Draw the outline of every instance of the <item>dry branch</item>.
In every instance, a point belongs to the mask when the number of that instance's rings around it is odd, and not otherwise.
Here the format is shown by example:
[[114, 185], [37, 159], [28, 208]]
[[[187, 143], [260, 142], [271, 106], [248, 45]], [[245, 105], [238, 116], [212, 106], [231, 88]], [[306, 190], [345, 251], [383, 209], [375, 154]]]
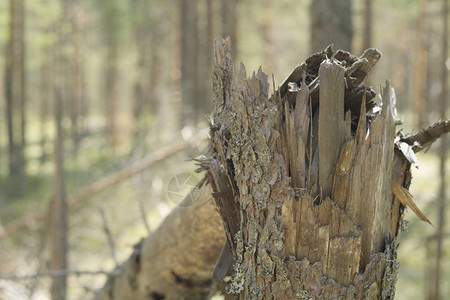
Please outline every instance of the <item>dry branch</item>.
[[[134, 163], [133, 165], [125, 168], [120, 171], [98, 181], [93, 184], [76, 195], [69, 197], [68, 202], [69, 206], [73, 207], [93, 196], [98, 194], [148, 169], [153, 167], [178, 154], [187, 150], [198, 146], [207, 136], [207, 131], [202, 131], [192, 138], [185, 142], [174, 144], [157, 151], [149, 155], [143, 159]], [[35, 226], [35, 224], [41, 221], [47, 217], [46, 212], [40, 212], [18, 220], [6, 225], [2, 234], [0, 234], [0, 238], [27, 228], [31, 228]]]
[[103, 225], [103, 229], [107, 238], [107, 240], [111, 255], [115, 263], [116, 268], [119, 264], [117, 259], [116, 250], [114, 239], [111, 232], [105, 213], [103, 208], [101, 207], [99, 210], [102, 219]]
[[414, 152], [418, 152], [424, 149], [428, 148], [438, 139], [443, 135], [450, 132], [450, 120], [441, 120], [429, 126], [429, 127], [425, 128], [414, 134], [411, 134], [403, 138], [402, 140], [412, 146]]

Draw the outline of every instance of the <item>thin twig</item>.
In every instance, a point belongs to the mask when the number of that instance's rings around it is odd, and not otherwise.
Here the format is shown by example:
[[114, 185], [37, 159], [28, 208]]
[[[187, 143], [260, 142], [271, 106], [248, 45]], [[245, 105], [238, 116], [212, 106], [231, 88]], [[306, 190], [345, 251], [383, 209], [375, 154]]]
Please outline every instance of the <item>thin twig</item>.
[[10, 275], [0, 276], [0, 280], [8, 281], [23, 280], [28, 280], [41, 278], [48, 277], [55, 277], [69, 275], [77, 275], [75, 276], [84, 275], [101, 275], [116, 276], [120, 275], [120, 270], [115, 270], [111, 272], [106, 271], [102, 270], [93, 271], [75, 270], [56, 270], [54, 271], [45, 272], [41, 273], [37, 273], [29, 275]]
[[100, 213], [102, 218], [103, 224], [103, 228], [105, 233], [107, 237], [108, 243], [110, 249], [111, 255], [115, 263], [115, 264], [117, 268], [119, 264], [116, 255], [115, 246], [113, 238], [105, 215], [104, 210], [103, 208], [99, 208]]
[[139, 200], [140, 210], [142, 219], [144, 224], [147, 231], [147, 233], [149, 236], [152, 232], [149, 225], [147, 221], [147, 217], [144, 205], [142, 200], [140, 198]]

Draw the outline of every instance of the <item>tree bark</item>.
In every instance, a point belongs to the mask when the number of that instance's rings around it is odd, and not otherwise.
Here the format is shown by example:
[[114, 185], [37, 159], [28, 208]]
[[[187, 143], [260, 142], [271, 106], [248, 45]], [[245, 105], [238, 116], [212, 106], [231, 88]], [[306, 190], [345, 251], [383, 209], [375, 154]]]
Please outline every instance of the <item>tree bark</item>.
[[315, 1], [311, 1], [310, 8], [311, 27], [310, 38], [310, 45], [312, 53], [322, 50], [328, 45], [333, 43], [337, 49], [342, 49], [348, 51], [352, 49], [353, 28], [352, 7], [352, 0], [317, 0]]
[[[215, 198], [227, 232], [227, 238], [234, 256], [234, 272], [227, 291], [246, 299], [342, 298], [349, 299], [393, 299], [397, 271], [395, 238], [397, 234], [403, 209], [397, 197], [404, 198], [410, 181], [410, 164], [400, 151], [395, 150], [394, 97], [389, 80], [383, 90], [381, 111], [366, 117], [367, 108], [375, 106], [366, 86], [357, 98], [352, 96], [381, 55], [374, 49], [366, 51], [367, 61], [339, 51], [334, 54], [330, 48], [309, 58], [295, 70], [273, 95], [269, 96], [268, 76], [260, 70], [248, 79], [242, 65], [235, 83], [229, 40], [217, 40], [213, 81], [215, 96], [215, 110], [211, 133], [213, 152], [212, 166], [220, 163], [220, 167], [210, 167]], [[393, 194], [393, 183], [403, 193]]]
[[127, 261], [120, 267], [118, 276], [110, 276], [106, 284], [97, 296], [97, 300], [128, 299], [205, 299], [210, 292], [213, 284], [211, 274], [225, 240], [223, 227], [211, 196], [211, 186], [207, 183], [197, 185], [198, 190], [195, 194], [195, 200], [193, 206], [191, 197], [187, 197], [165, 220], [155, 232], [135, 246], [133, 253]]

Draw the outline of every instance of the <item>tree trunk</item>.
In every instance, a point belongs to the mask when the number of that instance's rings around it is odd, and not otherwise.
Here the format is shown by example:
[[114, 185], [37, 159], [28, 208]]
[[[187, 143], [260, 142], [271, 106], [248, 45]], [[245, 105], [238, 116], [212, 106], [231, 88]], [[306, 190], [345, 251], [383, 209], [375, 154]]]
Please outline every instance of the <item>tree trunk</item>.
[[80, 7], [76, 0], [67, 1], [65, 10], [66, 20], [70, 21], [72, 39], [70, 44], [71, 50], [71, 55], [70, 74], [71, 78], [70, 85], [70, 115], [71, 125], [72, 151], [75, 156], [78, 152], [79, 145], [81, 136], [80, 119], [82, 116], [82, 101], [83, 97], [82, 78], [81, 66], [80, 39], [81, 32], [80, 31]]
[[237, 5], [236, 0], [221, 0], [221, 6], [222, 28], [222, 33], [223, 37], [230, 36], [232, 43], [232, 48], [231, 52], [235, 60], [238, 56], [237, 49], [238, 42], [237, 29], [238, 16], [237, 15]]
[[415, 62], [416, 66], [414, 72], [415, 72], [414, 97], [414, 104], [415, 124], [417, 128], [422, 128], [424, 124], [424, 114], [425, 116], [424, 107], [426, 95], [425, 90], [428, 78], [427, 77], [427, 57], [428, 59], [426, 35], [427, 31], [426, 20], [427, 15], [426, 10], [427, 4], [427, 0], [420, 0], [419, 3], [418, 12], [417, 29], [416, 34], [417, 38], [416, 43], [416, 47]]
[[[305, 299], [394, 299], [397, 269], [395, 241], [403, 208], [399, 201], [409, 200], [410, 164], [399, 151], [395, 151], [394, 96], [388, 80], [382, 94], [383, 105], [378, 107], [379, 112], [366, 116], [366, 112], [375, 107], [372, 99], [375, 95], [371, 89], [360, 85], [381, 56], [376, 49], [367, 50], [360, 59], [342, 51], [334, 53], [331, 48], [310, 57], [293, 72], [272, 96], [268, 95], [269, 86], [268, 77], [260, 70], [248, 79], [244, 67], [239, 70], [237, 83], [234, 79], [229, 40], [217, 40], [213, 81], [215, 96], [215, 112], [211, 132], [214, 160], [210, 165], [215, 199], [225, 225], [228, 240], [235, 260], [233, 277], [227, 288], [228, 293], [239, 294], [242, 299], [293, 299], [297, 297]], [[314, 80], [320, 73], [320, 80]]]
[[364, 27], [363, 40], [363, 44], [362, 51], [371, 47], [373, 42], [372, 39], [372, 26], [373, 8], [372, 10], [373, 5], [372, 0], [365, 0], [364, 3]]
[[152, 34], [152, 18], [149, 11], [147, 1], [136, 1], [135, 5], [133, 5], [134, 13], [133, 25], [135, 34], [134, 35], [137, 53], [136, 64], [137, 75], [133, 86], [133, 123], [134, 139], [133, 143], [137, 145], [143, 139], [142, 122], [145, 115], [144, 110], [146, 108], [150, 94], [146, 92], [148, 84], [149, 71], [149, 60], [148, 56], [150, 52], [153, 53], [157, 47], [151, 45], [150, 37]]
[[[65, 188], [64, 159], [62, 118], [63, 112], [63, 104], [66, 94], [65, 87], [66, 65], [61, 52], [56, 56], [58, 57], [55, 75], [56, 86], [55, 103], [54, 107], [55, 111], [56, 136], [55, 141], [55, 177], [54, 182], [55, 186], [55, 196], [50, 205], [50, 217], [49, 240], [50, 256], [49, 270], [63, 270], [67, 269], [68, 235], [68, 225], [67, 218], [68, 212]], [[66, 299], [67, 281], [67, 276], [59, 276], [52, 279], [51, 296], [53, 300], [61, 300]], [[65, 42], [64, 33], [60, 33], [61, 41], [59, 50], [63, 49]]]
[[186, 0], [180, 0], [181, 18], [180, 26], [181, 56], [181, 127], [188, 126], [196, 126], [199, 119], [198, 108], [198, 63], [198, 32], [197, 15], [198, 11], [197, 6], [197, 0], [190, 1]]
[[206, 8], [207, 6], [206, 12], [207, 20], [206, 29], [206, 33], [207, 47], [206, 45], [207, 53], [206, 58], [208, 71], [209, 70], [210, 70], [212, 66], [213, 60], [213, 50], [214, 28], [214, 5], [213, 0], [206, 0]]
[[[437, 243], [435, 276], [434, 280], [435, 284], [434, 291], [434, 299], [439, 300], [441, 295], [440, 291], [442, 267], [441, 264], [441, 260], [443, 253], [443, 248], [445, 224], [446, 194], [446, 174], [445, 167], [447, 156], [447, 149], [448, 145], [446, 136], [444, 136], [441, 141], [439, 154], [440, 158], [440, 186], [438, 207], [439, 215], [438, 220]], [[448, 91], [448, 70], [446, 64], [448, 60], [448, 48], [449, 22], [448, 18], [449, 10], [448, 0], [443, 0], [443, 7], [442, 11], [443, 17], [442, 45], [441, 78], [441, 88], [440, 115], [442, 120], [445, 120], [446, 116]]]
[[41, 151], [40, 160], [41, 167], [45, 164], [48, 159], [49, 155], [47, 148], [47, 143], [50, 139], [47, 128], [47, 123], [50, 115], [51, 107], [52, 107], [51, 103], [54, 103], [53, 98], [53, 92], [51, 83], [52, 79], [52, 68], [51, 61], [49, 53], [51, 53], [50, 49], [46, 48], [42, 54], [45, 58], [40, 68], [40, 85], [39, 87], [40, 91], [39, 95], [40, 100], [40, 104], [39, 108], [40, 144]]
[[110, 33], [108, 40], [107, 53], [105, 62], [106, 64], [106, 70], [105, 74], [106, 78], [105, 93], [106, 115], [109, 138], [110, 143], [115, 153], [117, 151], [119, 144], [118, 139], [117, 116], [118, 97], [117, 92], [118, 77], [117, 66], [117, 45], [114, 37], [111, 36], [115, 33]]
[[106, 120], [108, 131], [110, 144], [114, 152], [117, 152], [119, 145], [119, 136], [118, 119], [117, 115], [118, 111], [118, 82], [119, 84], [118, 59], [119, 43], [118, 38], [120, 30], [118, 7], [116, 1], [108, 1], [104, 3], [104, 20], [106, 44], [105, 67], [105, 106]]
[[5, 74], [6, 121], [7, 119], [8, 137], [9, 173], [9, 192], [13, 195], [18, 195], [22, 194], [25, 188], [25, 158], [24, 154], [25, 140], [25, 99], [26, 95], [25, 86], [25, 58], [24, 35], [24, 24], [25, 20], [24, 7], [24, 0], [10, 0], [10, 17], [9, 38], [6, 51]]
[[128, 299], [138, 300], [143, 299], [206, 299], [212, 288], [211, 273], [225, 240], [222, 224], [212, 199], [210, 185], [207, 183], [198, 185], [198, 190], [195, 194], [195, 199], [193, 205], [191, 197], [187, 197], [166, 219], [158, 229], [148, 237], [135, 246], [133, 254], [119, 269], [119, 275], [109, 277], [105, 286], [95, 298], [99, 300]]
[[311, 33], [310, 45], [312, 53], [320, 51], [333, 42], [337, 49], [343, 49], [349, 51], [352, 49], [353, 28], [352, 11], [352, 0], [315, 0], [317, 1], [311, 1], [310, 7], [311, 29], [310, 35]]

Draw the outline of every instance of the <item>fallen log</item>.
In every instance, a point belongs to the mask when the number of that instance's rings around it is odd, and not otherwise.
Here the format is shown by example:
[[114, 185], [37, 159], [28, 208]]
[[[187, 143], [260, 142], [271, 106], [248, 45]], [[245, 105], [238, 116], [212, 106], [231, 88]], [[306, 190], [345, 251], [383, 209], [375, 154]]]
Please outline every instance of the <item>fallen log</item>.
[[193, 199], [189, 196], [170, 214], [155, 232], [136, 245], [132, 254], [126, 262], [115, 271], [118, 275], [109, 276], [105, 285], [96, 297], [97, 300], [131, 299], [135, 300], [154, 299], [198, 299], [205, 298], [211, 292], [213, 285], [211, 274], [225, 240], [224, 230], [219, 216], [217, 212], [211, 195], [212, 191], [209, 183], [200, 183], [195, 194], [196, 198], [193, 205], [189, 205]]

